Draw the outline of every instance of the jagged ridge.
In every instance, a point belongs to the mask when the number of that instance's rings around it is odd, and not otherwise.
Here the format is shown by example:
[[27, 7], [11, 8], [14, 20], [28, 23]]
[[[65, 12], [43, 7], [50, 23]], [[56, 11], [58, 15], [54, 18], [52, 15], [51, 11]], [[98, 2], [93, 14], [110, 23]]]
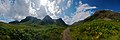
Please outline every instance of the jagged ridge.
[[42, 25], [51, 25], [54, 24], [59, 25], [63, 26], [61, 25], [67, 26], [67, 24], [65, 24], [65, 23], [62, 19], [62, 18], [57, 19], [53, 19], [48, 15], [47, 15], [42, 19], [44, 20], [37, 19], [36, 17], [28, 16], [24, 19], [20, 21], [20, 22], [16, 20], [16, 21], [9, 22], [9, 23], [14, 24], [22, 23], [29, 24], [34, 24], [32, 23], [36, 24], [35, 23]]

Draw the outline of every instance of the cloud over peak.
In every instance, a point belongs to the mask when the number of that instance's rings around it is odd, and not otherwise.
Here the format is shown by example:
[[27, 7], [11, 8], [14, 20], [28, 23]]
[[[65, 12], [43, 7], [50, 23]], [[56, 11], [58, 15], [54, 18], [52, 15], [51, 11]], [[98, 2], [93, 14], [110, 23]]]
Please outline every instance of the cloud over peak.
[[74, 23], [75, 22], [79, 22], [77, 21], [83, 20], [89, 16], [92, 14], [90, 13], [94, 13], [90, 10], [97, 8], [95, 7], [96, 6], [92, 7], [87, 4], [82, 4], [81, 0], [80, 2], [79, 0], [79, 6], [75, 8], [77, 9], [76, 10], [73, 14], [72, 12], [72, 16], [64, 16], [64, 21], [68, 24], [70, 25]]
[[76, 11], [73, 13], [71, 11], [68, 11], [72, 13], [72, 14], [69, 15], [71, 16], [66, 16], [67, 14], [66, 15], [66, 10], [73, 10], [69, 8], [72, 8], [70, 7], [74, 5], [74, 1], [76, 0], [0, 0], [0, 14], [4, 16], [2, 17], [11, 18], [9, 19], [19, 20], [23, 19], [27, 16], [32, 16], [36, 17], [40, 19], [42, 19], [47, 15], [51, 16], [53, 19], [60, 18], [64, 19], [64, 20], [67, 24], [71, 24], [80, 20], [82, 20], [87, 17], [90, 16], [91, 10], [88, 9], [93, 9], [97, 7], [92, 7], [87, 4], [82, 4], [82, 3], [80, 0], [78, 5], [80, 6], [75, 6]]

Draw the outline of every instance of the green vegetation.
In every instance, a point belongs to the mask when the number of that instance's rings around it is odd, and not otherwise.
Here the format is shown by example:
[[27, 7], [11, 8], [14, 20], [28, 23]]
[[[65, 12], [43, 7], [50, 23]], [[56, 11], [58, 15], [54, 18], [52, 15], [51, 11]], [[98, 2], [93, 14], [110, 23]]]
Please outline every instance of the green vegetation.
[[0, 40], [61, 40], [62, 36], [61, 37], [62, 33], [61, 35], [62, 31], [67, 27], [63, 27], [55, 25], [48, 25], [44, 26], [38, 25], [36, 26], [32, 24], [31, 25], [17, 24], [10, 24], [2, 23], [1, 21], [0, 26]]
[[120, 22], [111, 21], [99, 20], [94, 20], [90, 22], [86, 22], [80, 25], [74, 26], [75, 27], [71, 27], [71, 31], [73, 40], [120, 40], [120, 23], [119, 25]]
[[[30, 17], [29, 17], [25, 19], [21, 21], [23, 22], [15, 21], [10, 23], [6, 23], [0, 22], [0, 40], [58, 40], [67, 39], [71, 40], [69, 39], [76, 40], [120, 40], [120, 20], [119, 22], [120, 18], [120, 13], [110, 11], [102, 10], [103, 11], [99, 11], [95, 12], [95, 14], [89, 17], [82, 21], [74, 23], [74, 24], [70, 26], [66, 26], [66, 25], [63, 21], [62, 19], [58, 19], [54, 21], [54, 20], [49, 17], [47, 17], [43, 20], [40, 20], [36, 18]], [[43, 24], [45, 25], [40, 25]], [[70, 36], [72, 37], [69, 37]]]

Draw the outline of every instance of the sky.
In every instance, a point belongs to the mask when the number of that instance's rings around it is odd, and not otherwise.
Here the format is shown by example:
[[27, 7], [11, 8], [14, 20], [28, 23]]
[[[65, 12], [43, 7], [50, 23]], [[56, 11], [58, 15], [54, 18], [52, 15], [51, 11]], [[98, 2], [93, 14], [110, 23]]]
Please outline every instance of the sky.
[[96, 6], [97, 8], [97, 10], [101, 10], [106, 9], [112, 10], [118, 12], [120, 12], [120, 7], [119, 9], [120, 5], [120, 0], [88, 0], [90, 1], [86, 0], [82, 0], [83, 3], [86, 3], [90, 5], [91, 6]]
[[74, 23], [75, 22], [79, 22], [77, 21], [83, 20], [88, 17], [92, 15], [96, 10], [107, 10], [105, 9], [110, 10], [112, 10], [118, 12], [120, 12], [119, 8], [120, 6], [119, 0], [0, 0], [0, 21], [7, 22], [7, 23], [11, 21], [18, 20], [19, 20], [19, 21], [23, 19], [27, 16], [31, 16], [36, 17], [40, 19], [42, 19], [47, 15], [48, 15], [52, 18], [55, 19], [62, 18], [65, 22], [66, 24], [70, 25]]

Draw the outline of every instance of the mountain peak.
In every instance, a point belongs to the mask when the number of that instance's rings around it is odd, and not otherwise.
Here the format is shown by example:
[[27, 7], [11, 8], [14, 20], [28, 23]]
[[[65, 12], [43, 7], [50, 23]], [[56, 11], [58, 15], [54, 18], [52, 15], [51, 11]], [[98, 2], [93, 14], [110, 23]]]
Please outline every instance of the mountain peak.
[[24, 19], [37, 19], [37, 18], [30, 16], [28, 16]]
[[61, 19], [63, 18], [60, 18], [55, 21], [57, 25], [62, 25], [67, 26], [67, 24]]
[[20, 21], [16, 20], [8, 23], [13, 24], [15, 24], [20, 23], [18, 22]]
[[98, 11], [97, 11], [91, 16], [85, 19], [84, 21], [91, 21], [95, 19], [105, 19], [116, 20], [120, 20], [118, 17], [120, 17], [120, 13], [111, 11], [109, 10], [100, 10]]
[[59, 21], [59, 22], [63, 22], [62, 18], [60, 18], [56, 20], [56, 22]]
[[46, 15], [42, 21], [44, 21], [41, 23], [46, 24], [54, 24], [54, 20], [48, 15]]
[[26, 22], [30, 21], [28, 22], [34, 22], [32, 23], [36, 22], [39, 22], [41, 20], [36, 18], [37, 17], [27, 16], [26, 18], [20, 21], [20, 23]]
[[57, 19], [53, 19], [48, 15], [46, 15], [43, 20], [37, 19], [36, 17], [28, 16], [24, 19], [19, 22], [20, 21], [14, 21], [10, 22], [11, 24], [15, 23], [13, 24], [20, 23], [31, 24], [35, 24], [46, 25], [50, 25], [48, 24], [53, 25], [54, 24], [63, 26], [67, 26], [67, 25], [62, 19], [62, 18]]
[[46, 15], [43, 20], [53, 19], [49, 16], [49, 15]]
[[99, 10], [94, 13], [94, 14], [87, 18], [81, 21], [77, 22], [72, 25], [74, 25], [85, 22], [96, 20], [101, 19], [101, 20], [114, 21], [120, 21], [120, 13], [109, 10]]

